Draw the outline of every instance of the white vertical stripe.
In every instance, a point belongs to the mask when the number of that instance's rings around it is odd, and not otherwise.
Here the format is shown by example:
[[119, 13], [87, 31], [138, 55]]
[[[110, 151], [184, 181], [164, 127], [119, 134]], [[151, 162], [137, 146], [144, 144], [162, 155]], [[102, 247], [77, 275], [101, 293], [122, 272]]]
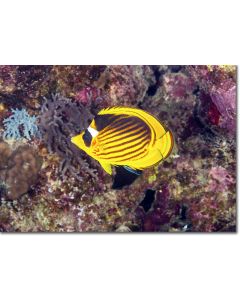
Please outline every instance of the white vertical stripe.
[[100, 132], [95, 129], [89, 126], [88, 129], [88, 130], [92, 136], [93, 138], [97, 136], [99, 133]]

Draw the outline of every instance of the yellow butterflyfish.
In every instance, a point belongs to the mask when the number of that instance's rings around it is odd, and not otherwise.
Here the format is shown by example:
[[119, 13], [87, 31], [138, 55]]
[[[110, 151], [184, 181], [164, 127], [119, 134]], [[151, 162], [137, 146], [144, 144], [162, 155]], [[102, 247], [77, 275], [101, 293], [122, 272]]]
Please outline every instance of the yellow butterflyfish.
[[[141, 171], [157, 164], [168, 157], [172, 150], [174, 142], [172, 133], [164, 128], [162, 124], [154, 116], [147, 112], [138, 108], [122, 107], [110, 107], [100, 111], [86, 130], [75, 136], [71, 140], [74, 144], [100, 163], [103, 168], [108, 174], [112, 174], [112, 166], [118, 167], [122, 167], [127, 171], [139, 176]], [[120, 175], [123, 176], [122, 171]]]

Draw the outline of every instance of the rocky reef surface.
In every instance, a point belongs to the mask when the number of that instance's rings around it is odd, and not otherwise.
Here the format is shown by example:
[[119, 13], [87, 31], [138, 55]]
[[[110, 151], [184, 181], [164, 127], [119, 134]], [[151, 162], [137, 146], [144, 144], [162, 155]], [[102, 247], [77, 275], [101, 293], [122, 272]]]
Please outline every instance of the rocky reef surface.
[[[5, 232], [232, 232], [236, 231], [236, 88], [237, 75], [235, 66], [0, 66], [0, 231]], [[86, 128], [100, 109], [115, 105], [137, 107], [154, 114], [173, 133], [175, 144], [172, 154], [167, 160], [155, 167], [145, 170], [133, 184], [120, 190], [112, 190], [112, 177], [105, 172], [98, 163], [82, 151], [75, 148], [70, 141], [71, 136]]]

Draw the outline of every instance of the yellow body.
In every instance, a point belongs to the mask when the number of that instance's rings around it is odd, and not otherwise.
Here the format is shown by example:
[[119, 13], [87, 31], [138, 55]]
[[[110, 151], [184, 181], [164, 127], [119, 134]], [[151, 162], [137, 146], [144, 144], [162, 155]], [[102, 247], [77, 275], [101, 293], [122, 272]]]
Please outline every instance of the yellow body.
[[101, 110], [97, 115], [103, 117], [110, 117], [114, 120], [111, 128], [111, 123], [100, 131], [97, 131], [97, 126], [94, 119], [90, 124], [89, 129], [93, 134], [90, 146], [86, 146], [83, 137], [85, 131], [76, 136], [71, 139], [73, 143], [99, 162], [107, 173], [112, 174], [112, 166], [127, 166], [133, 169], [142, 170], [157, 164], [169, 155], [173, 146], [173, 138], [170, 131], [166, 131], [159, 121], [152, 115], [140, 109], [125, 107], [112, 107]]

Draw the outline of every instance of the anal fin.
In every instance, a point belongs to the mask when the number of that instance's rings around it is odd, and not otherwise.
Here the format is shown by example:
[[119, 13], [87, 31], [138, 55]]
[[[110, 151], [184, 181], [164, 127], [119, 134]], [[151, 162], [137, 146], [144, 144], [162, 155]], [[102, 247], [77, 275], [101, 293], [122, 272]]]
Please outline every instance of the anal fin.
[[130, 185], [141, 175], [142, 171], [133, 169], [129, 167], [123, 166], [116, 166], [116, 174], [114, 178], [112, 188], [115, 189], [120, 189], [124, 187], [124, 186], [128, 186]]
[[109, 174], [112, 175], [112, 169], [111, 164], [110, 164], [106, 162], [100, 161], [99, 162], [104, 170]]

